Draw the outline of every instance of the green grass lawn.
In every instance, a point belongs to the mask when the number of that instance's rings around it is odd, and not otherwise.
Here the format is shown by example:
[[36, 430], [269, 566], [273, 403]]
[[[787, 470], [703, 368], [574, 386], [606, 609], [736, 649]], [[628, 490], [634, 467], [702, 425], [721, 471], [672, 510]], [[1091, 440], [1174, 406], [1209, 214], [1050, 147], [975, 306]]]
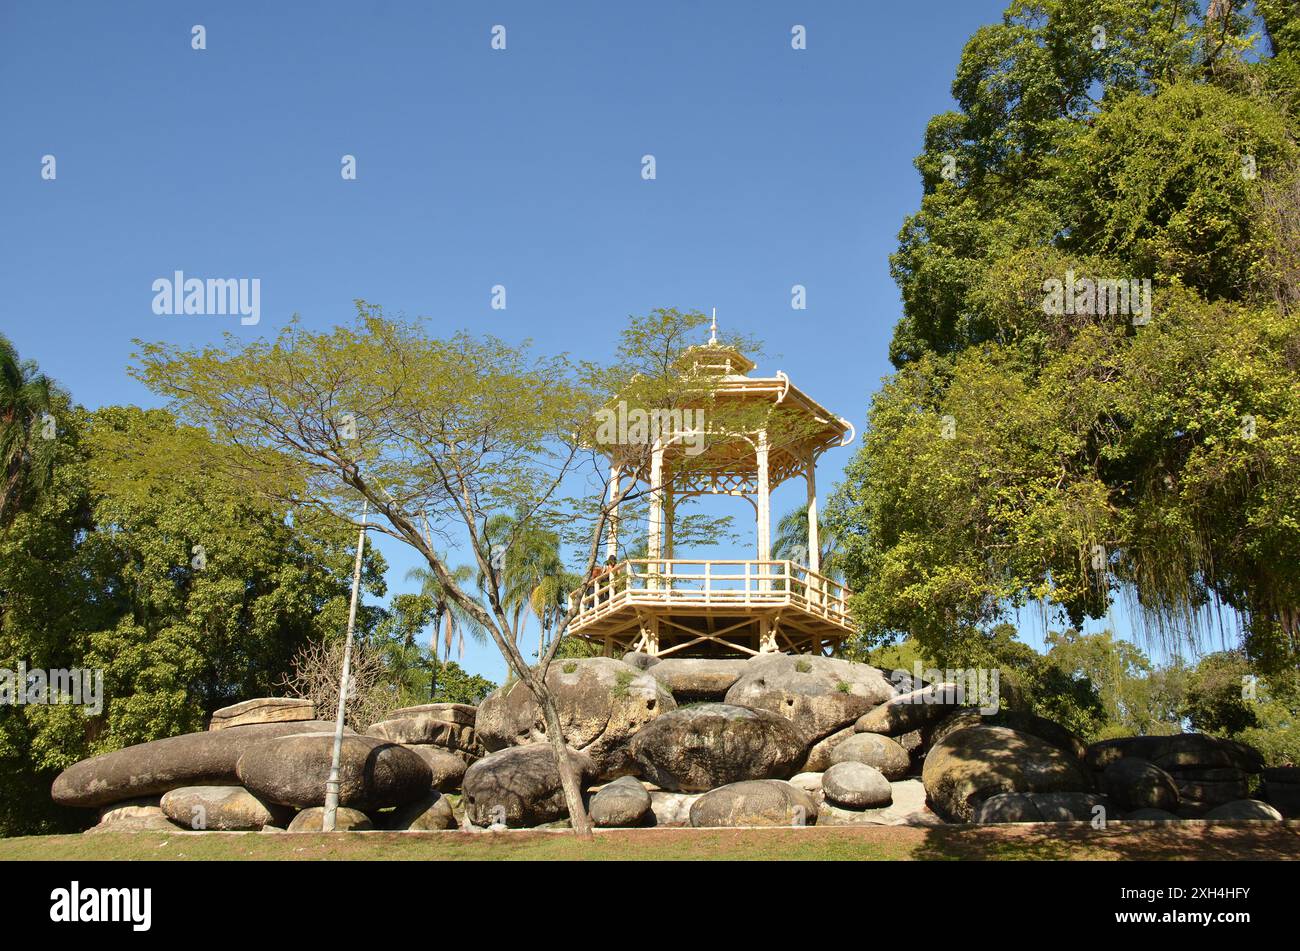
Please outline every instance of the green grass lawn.
[[719, 830], [663, 829], [601, 831], [592, 842], [579, 842], [566, 832], [438, 833], [245, 834], [225, 833], [128, 833], [10, 838], [0, 840], [0, 860], [243, 860], [363, 859], [416, 860], [698, 860], [721, 859], [757, 860], [1158, 859], [1300, 859], [1300, 822], [1280, 823], [1174, 823], [1137, 826], [1114, 823], [1106, 830], [1095, 830], [1086, 824], [1042, 824], [1007, 826], [887, 827]]

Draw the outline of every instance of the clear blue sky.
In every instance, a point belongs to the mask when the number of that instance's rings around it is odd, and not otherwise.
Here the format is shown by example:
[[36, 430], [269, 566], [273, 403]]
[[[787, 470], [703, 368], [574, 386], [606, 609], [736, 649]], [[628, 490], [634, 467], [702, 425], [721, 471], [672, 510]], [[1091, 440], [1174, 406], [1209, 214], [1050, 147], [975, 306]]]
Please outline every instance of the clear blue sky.
[[[125, 373], [135, 337], [198, 344], [224, 333], [272, 334], [296, 311], [310, 328], [350, 320], [358, 296], [430, 322], [435, 333], [465, 328], [597, 358], [608, 353], [626, 316], [661, 306], [718, 310], [721, 324], [765, 339], [769, 353], [759, 371], [784, 370], [808, 392], [861, 427], [870, 395], [889, 368], [886, 348], [901, 305], [887, 263], [903, 219], [920, 201], [919, 179], [912, 165], [930, 115], [951, 107], [950, 84], [963, 44], [978, 25], [998, 19], [1004, 0], [936, 0], [923, 6], [840, 0], [729, 3], [435, 2], [380, 0], [315, 4], [152, 2], [64, 4], [7, 0], [0, 7], [0, 285], [4, 291], [3, 332], [87, 406], [158, 401]], [[194, 276], [261, 279], [261, 325], [242, 328], [234, 317], [155, 316], [151, 283], [179, 269]], [[505, 669], [492, 647], [468, 649], [464, 665], [499, 680]], [[851, 454], [846, 449], [825, 456], [819, 476], [823, 497]], [[386, 544], [392, 594], [412, 561], [396, 544]], [[807, 286], [807, 310], [790, 309], [793, 284]], [[506, 287], [507, 310], [490, 309], [490, 288]], [[791, 49], [793, 25], [807, 27], [807, 50]], [[657, 180], [641, 178], [641, 157], [655, 155]], [[357, 180], [339, 175], [344, 154], [356, 156]], [[194, 24], [206, 27], [206, 51], [190, 48]], [[775, 499], [778, 513], [803, 490], [793, 484]], [[44, 155], [56, 156], [57, 179], [41, 180]], [[506, 50], [490, 49], [495, 24], [506, 26]]]

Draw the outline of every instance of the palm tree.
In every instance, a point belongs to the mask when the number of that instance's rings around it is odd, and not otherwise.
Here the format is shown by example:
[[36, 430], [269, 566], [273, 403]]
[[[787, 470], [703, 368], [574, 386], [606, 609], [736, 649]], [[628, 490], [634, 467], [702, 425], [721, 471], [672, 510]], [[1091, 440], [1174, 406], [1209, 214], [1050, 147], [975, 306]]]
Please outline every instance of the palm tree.
[[[494, 560], [499, 559], [502, 607], [512, 614], [512, 627], [516, 643], [528, 610], [538, 618], [541, 639], [544, 644], [550, 628], [560, 615], [556, 611], [564, 602], [564, 598], [574, 582], [566, 573], [560, 553], [560, 539], [557, 533], [522, 521], [522, 513], [512, 515], [501, 513], [489, 519], [485, 534], [495, 549]], [[478, 578], [480, 590], [486, 590], [486, 579], [480, 571]]]
[[534, 588], [529, 600], [530, 607], [539, 621], [540, 631], [538, 655], [539, 659], [549, 646], [553, 629], [568, 609], [568, 595], [581, 584], [581, 577], [575, 573], [561, 569], [556, 573], [546, 575], [538, 585]]
[[[776, 538], [773, 543], [773, 555], [778, 560], [789, 560], [808, 565], [808, 527], [807, 510], [801, 506], [787, 512], [778, 522]], [[838, 536], [819, 518], [818, 525], [820, 563], [819, 574], [837, 582], [843, 583], [844, 573]]]
[[51, 413], [60, 391], [50, 378], [38, 372], [35, 363], [21, 361], [11, 342], [0, 334], [0, 527], [7, 528], [19, 512], [31, 501], [33, 494], [47, 485], [52, 473], [56, 441], [44, 430], [46, 415]]
[[[458, 657], [463, 656], [464, 638], [467, 633], [477, 643], [486, 644], [486, 632], [468, 611], [449, 597], [441, 580], [429, 568], [413, 567], [406, 572], [407, 581], [419, 581], [422, 594], [433, 602], [431, 650], [433, 663], [430, 684], [430, 701], [435, 697], [437, 684], [438, 654], [440, 632], [444, 650], [444, 661], [449, 660], [453, 642], [458, 644]], [[475, 574], [470, 567], [464, 565], [449, 569], [453, 579], [458, 586], [468, 584]]]

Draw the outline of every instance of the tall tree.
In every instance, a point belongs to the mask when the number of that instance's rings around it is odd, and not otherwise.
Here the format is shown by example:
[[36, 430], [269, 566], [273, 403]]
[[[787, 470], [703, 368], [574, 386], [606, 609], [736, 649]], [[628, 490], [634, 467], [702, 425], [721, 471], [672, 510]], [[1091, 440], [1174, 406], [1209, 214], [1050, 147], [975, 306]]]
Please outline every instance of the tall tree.
[[[1211, 16], [1198, 3], [1020, 0], [1009, 5], [1002, 22], [976, 31], [963, 53], [953, 88], [960, 109], [932, 119], [918, 163], [924, 189], [920, 209], [905, 222], [892, 266], [904, 304], [890, 349], [897, 371], [874, 397], [862, 446], [827, 514], [844, 544], [846, 572], [868, 643], [912, 634], [931, 647], [996, 623], [1015, 607], [1039, 601], [1070, 626], [1104, 614], [1115, 597], [1131, 598], [1142, 631], [1173, 648], [1197, 638], [1216, 604], [1236, 609], [1248, 619], [1246, 647], [1256, 661], [1273, 670], [1300, 662], [1300, 527], [1291, 513], [1299, 502], [1300, 314], [1293, 288], [1300, 233], [1293, 196], [1300, 187], [1300, 122], [1282, 61], [1248, 62], [1253, 24], [1241, 3], [1216, 3]], [[1281, 4], [1263, 10], [1279, 24]]]
[[[689, 332], [702, 326], [703, 315], [661, 311], [629, 323], [615, 365], [603, 368], [535, 354], [527, 347], [460, 334], [447, 339], [428, 338], [418, 323], [389, 319], [377, 308], [359, 301], [357, 324], [315, 334], [291, 324], [276, 339], [189, 350], [161, 344], [142, 344], [135, 374], [229, 451], [218, 458], [251, 491], [356, 524], [363, 502], [376, 517], [369, 528], [401, 540], [419, 552], [448, 595], [487, 631], [511, 669], [539, 703], [575, 833], [590, 836], [590, 825], [546, 673], [579, 606], [571, 604], [536, 667], [524, 658], [502, 567], [493, 560], [496, 546], [507, 552], [527, 527], [556, 531], [579, 547], [585, 576], [596, 562], [612, 509], [642, 492], [628, 482], [612, 493], [602, 466], [583, 467], [601, 456], [597, 410], [619, 395], [633, 405], [664, 410], [688, 404], [705, 407], [711, 433], [734, 435], [727, 408], [709, 402], [717, 375], [681, 361]], [[436, 533], [455, 538], [472, 557], [483, 583], [484, 603], [467, 592], [419, 527], [426, 514]], [[488, 521], [503, 511], [522, 512], [503, 539], [489, 535]], [[652, 441], [627, 438], [626, 447], [647, 470]], [[777, 439], [788, 437], [781, 413], [767, 421]], [[562, 494], [566, 485], [578, 490], [576, 500]], [[681, 466], [710, 464], [703, 455]]]

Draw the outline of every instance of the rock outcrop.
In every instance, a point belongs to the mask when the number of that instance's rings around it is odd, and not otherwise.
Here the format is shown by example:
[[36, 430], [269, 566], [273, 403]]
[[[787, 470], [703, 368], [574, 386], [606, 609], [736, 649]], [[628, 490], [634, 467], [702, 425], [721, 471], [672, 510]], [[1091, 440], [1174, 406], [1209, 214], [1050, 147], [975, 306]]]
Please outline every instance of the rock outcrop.
[[769, 654], [755, 657], [748, 661], [742, 675], [726, 694], [725, 703], [774, 712], [788, 720], [798, 729], [808, 745], [855, 722], [858, 718], [895, 695], [895, 689], [882, 671], [874, 667], [834, 658]]
[[756, 780], [735, 783], [716, 788], [700, 796], [690, 807], [690, 819], [692, 827], [783, 826], [799, 826], [815, 824], [817, 816], [817, 806], [810, 795], [789, 783], [779, 780]]
[[660, 717], [636, 734], [629, 749], [644, 777], [661, 788], [674, 791], [700, 792], [744, 780], [788, 777], [793, 774], [804, 756], [805, 742], [788, 720], [774, 713], [726, 704], [702, 704], [673, 711]]
[[171, 790], [161, 797], [160, 806], [165, 815], [179, 826], [193, 830], [243, 831], [258, 830], [267, 825], [279, 826], [289, 821], [292, 813], [287, 809], [265, 802], [241, 786], [191, 786]]
[[849, 760], [835, 764], [823, 774], [821, 788], [827, 801], [844, 808], [853, 809], [882, 808], [892, 803], [892, 791], [889, 781], [879, 769], [861, 762]]
[[679, 705], [694, 702], [723, 702], [728, 690], [740, 679], [749, 662], [741, 659], [681, 658], [665, 658], [658, 661], [647, 669], [653, 677], [671, 692]]
[[471, 761], [486, 752], [479, 742], [475, 728], [476, 708], [465, 704], [436, 703], [404, 708], [393, 711], [383, 720], [373, 724], [366, 731], [367, 735], [403, 745], [427, 745], [462, 754], [462, 758]]
[[878, 769], [888, 781], [904, 779], [910, 771], [911, 758], [901, 745], [889, 737], [874, 733], [855, 733], [831, 749], [830, 760], [832, 766], [847, 762], [857, 762]]
[[[463, 782], [464, 803], [469, 820], [479, 826], [505, 825], [510, 828], [533, 826], [567, 817], [568, 813], [554, 752], [548, 742], [511, 747], [487, 755], [467, 769]], [[592, 779], [596, 771], [594, 764], [586, 754], [570, 749], [571, 761], [582, 785]]]
[[1091, 781], [1075, 758], [1063, 750], [1039, 738], [1004, 727], [976, 726], [950, 733], [930, 750], [924, 762], [922, 777], [929, 801], [938, 813], [952, 821], [970, 822], [985, 799], [1004, 792], [1086, 792], [1091, 790]]
[[[352, 831], [372, 831], [374, 826], [370, 818], [364, 813], [355, 809], [339, 806], [335, 812], [335, 832]], [[287, 831], [293, 833], [317, 833], [322, 832], [324, 812], [323, 807], [310, 807], [298, 813], [288, 827]]]
[[590, 801], [589, 812], [593, 825], [604, 828], [635, 827], [644, 825], [653, 818], [651, 795], [637, 778], [626, 776], [618, 779], [597, 791]]
[[309, 699], [268, 697], [252, 699], [216, 710], [210, 719], [209, 730], [219, 730], [239, 726], [268, 723], [312, 721], [316, 719], [314, 703]]
[[334, 724], [326, 722], [310, 721], [243, 725], [236, 728], [185, 734], [128, 747], [78, 762], [59, 774], [52, 784], [51, 795], [55, 802], [70, 806], [95, 807], [143, 796], [156, 796], [178, 787], [200, 785], [239, 785], [235, 767], [242, 754], [260, 741], [315, 729], [332, 731]]
[[[677, 706], [672, 694], [647, 672], [611, 658], [588, 658], [579, 660], [556, 660], [549, 668], [546, 681], [554, 696], [567, 745], [590, 756], [600, 779], [612, 779], [635, 771], [628, 748], [631, 738], [645, 726]], [[490, 693], [478, 706], [476, 721], [477, 737], [487, 750], [496, 751], [512, 746], [543, 742], [546, 734], [540, 706], [522, 681]]]
[[[319, 732], [292, 735], [265, 740], [250, 747], [239, 759], [236, 772], [243, 785], [256, 795], [270, 802], [301, 809], [324, 804], [325, 786], [330, 774], [334, 736]], [[344, 736], [340, 754], [340, 804], [364, 812], [407, 803], [429, 792], [432, 786], [432, 775], [424, 760], [407, 748], [372, 737], [355, 735]]]

